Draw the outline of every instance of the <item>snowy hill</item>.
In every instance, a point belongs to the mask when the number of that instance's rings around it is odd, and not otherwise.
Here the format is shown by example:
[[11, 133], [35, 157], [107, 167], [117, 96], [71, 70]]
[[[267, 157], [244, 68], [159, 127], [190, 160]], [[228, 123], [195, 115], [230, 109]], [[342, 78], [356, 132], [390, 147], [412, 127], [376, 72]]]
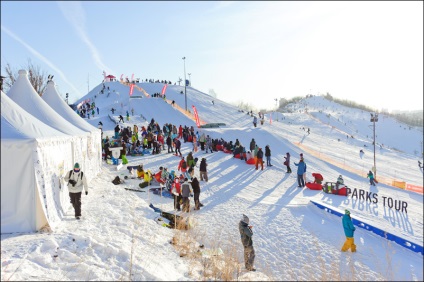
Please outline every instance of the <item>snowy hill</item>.
[[[82, 199], [83, 221], [75, 222], [72, 208], [56, 233], [2, 235], [2, 279], [9, 280], [53, 279], [88, 280], [205, 280], [205, 267], [197, 255], [202, 243], [206, 248], [221, 247], [227, 260], [236, 259], [244, 268], [238, 223], [243, 213], [248, 215], [254, 231], [253, 242], [256, 252], [255, 266], [259, 269], [256, 273], [236, 272], [232, 279], [249, 280], [423, 280], [423, 255], [377, 235], [366, 228], [356, 226], [355, 239], [358, 253], [340, 253], [345, 238], [340, 217], [318, 208], [313, 201], [339, 212], [349, 209], [353, 218], [406, 240], [405, 244], [423, 246], [423, 194], [393, 187], [393, 180], [423, 187], [423, 170], [418, 167], [414, 152], [422, 140], [422, 130], [403, 128], [393, 119], [381, 116], [377, 124], [377, 144], [385, 144], [376, 150], [377, 178], [381, 182], [375, 187], [369, 185], [366, 175], [373, 165], [373, 152], [369, 113], [347, 108], [318, 97], [307, 98], [292, 106], [296, 111], [289, 114], [278, 114], [279, 120], [267, 114], [265, 124], [254, 128], [251, 117], [230, 105], [192, 88], [187, 87], [187, 107], [195, 106], [201, 120], [207, 123], [219, 122], [226, 123], [223, 128], [197, 129], [215, 138], [223, 138], [228, 141], [238, 139], [246, 147], [253, 137], [260, 147], [270, 146], [273, 166], [258, 170], [242, 161], [222, 152], [207, 154], [201, 151], [195, 152], [193, 156], [207, 159], [209, 182], [202, 182], [200, 200], [205, 206], [199, 211], [190, 212], [194, 228], [183, 232], [162, 227], [154, 221], [158, 214], [148, 207], [150, 203], [168, 212], [173, 212], [173, 200], [150, 193], [126, 191], [123, 187], [138, 188], [139, 180], [126, 179], [126, 183], [115, 186], [110, 181], [117, 175], [122, 177], [130, 174], [125, 167], [117, 171], [116, 166], [104, 164], [102, 173], [90, 183], [91, 192]], [[161, 126], [165, 123], [180, 125], [195, 126], [195, 121], [160, 98], [148, 98], [135, 87], [133, 95], [144, 98], [129, 98], [129, 87], [118, 82], [106, 82], [106, 93], [100, 94], [102, 83], [76, 102], [94, 100], [101, 113], [85, 120], [95, 126], [102, 120], [104, 135], [112, 136], [115, 123], [110, 120], [109, 115], [116, 121], [119, 114], [130, 112], [130, 120], [123, 125], [144, 125], [153, 117]], [[307, 180], [313, 181], [312, 172], [320, 172], [326, 181], [334, 181], [342, 174], [346, 185], [359, 194], [345, 197], [297, 187], [295, 163], [303, 151], [307, 166]], [[145, 168], [156, 172], [160, 166], [177, 171], [179, 158], [165, 152], [158, 155], [128, 156], [129, 165], [143, 164]], [[178, 237], [197, 241], [189, 248], [195, 252], [189, 257], [180, 257], [182, 250], [169, 244], [170, 239]], [[168, 85], [166, 98], [184, 109], [185, 103], [182, 86]], [[163, 83], [141, 83], [136, 85], [151, 95], [162, 91]], [[284, 156], [288, 151], [291, 155], [292, 174], [285, 173]], [[193, 149], [191, 143], [182, 143], [183, 156]], [[402, 203], [408, 203], [405, 209], [395, 207]], [[113, 106], [118, 111], [112, 116], [110, 110]], [[376, 202], [369, 198], [365, 195], [375, 195]], [[360, 149], [364, 150], [364, 155], [359, 154]], [[226, 280], [221, 275], [217, 280]], [[196, 167], [195, 175], [200, 178]]]

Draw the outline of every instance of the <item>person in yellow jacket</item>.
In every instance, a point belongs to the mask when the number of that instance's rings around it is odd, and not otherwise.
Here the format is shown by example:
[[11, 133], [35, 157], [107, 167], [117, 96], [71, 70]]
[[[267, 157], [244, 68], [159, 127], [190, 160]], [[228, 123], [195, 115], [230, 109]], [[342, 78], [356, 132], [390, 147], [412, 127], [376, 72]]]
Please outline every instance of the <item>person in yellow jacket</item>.
[[150, 170], [148, 170], [144, 172], [144, 181], [150, 184], [150, 183], [152, 179], [152, 175]]
[[137, 169], [137, 177], [139, 178], [143, 178], [144, 180], [144, 171], [142, 166], [140, 164]]

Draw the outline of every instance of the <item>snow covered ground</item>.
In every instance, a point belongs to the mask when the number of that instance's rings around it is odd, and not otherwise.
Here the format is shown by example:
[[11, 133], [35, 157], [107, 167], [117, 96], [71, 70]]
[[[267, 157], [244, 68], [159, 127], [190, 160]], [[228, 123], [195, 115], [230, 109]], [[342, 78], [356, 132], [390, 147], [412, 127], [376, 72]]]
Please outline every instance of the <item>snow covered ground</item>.
[[[115, 186], [111, 182], [115, 176], [129, 176], [128, 170], [124, 167], [117, 171], [116, 166], [104, 164], [102, 171], [89, 185], [90, 193], [82, 196], [82, 221], [76, 221], [71, 208], [55, 232], [42, 231], [32, 234], [1, 234], [1, 280], [201, 280], [206, 276], [202, 271], [209, 260], [195, 255], [180, 257], [182, 250], [169, 243], [173, 237], [183, 241], [196, 240], [191, 248], [194, 252], [219, 247], [224, 251], [222, 258], [235, 258], [243, 265], [242, 246], [239, 237], [238, 225], [243, 213], [249, 216], [254, 232], [253, 240], [256, 253], [255, 265], [259, 271], [255, 273], [236, 273], [233, 280], [423, 280], [423, 255], [412, 251], [362, 228], [357, 228], [355, 235], [358, 253], [340, 252], [345, 239], [340, 217], [326, 212], [311, 204], [311, 200], [324, 204], [340, 212], [349, 209], [353, 217], [423, 247], [423, 195], [388, 185], [394, 180], [418, 186], [423, 186], [423, 170], [416, 165], [421, 153], [422, 129], [411, 128], [382, 115], [376, 125], [377, 137], [376, 148], [377, 176], [381, 183], [374, 187], [370, 186], [366, 175], [373, 165], [372, 130], [369, 113], [339, 105], [319, 97], [307, 98], [292, 106], [293, 113], [273, 113], [271, 122], [267, 113], [265, 125], [252, 126], [252, 117], [232, 106], [189, 87], [187, 91], [187, 107], [196, 106], [200, 119], [206, 123], [223, 122], [225, 127], [198, 130], [216, 138], [223, 138], [228, 141], [238, 139], [247, 147], [253, 137], [262, 149], [268, 144], [271, 149], [273, 166], [256, 171], [253, 166], [222, 152], [207, 154], [201, 151], [194, 153], [194, 157], [207, 158], [209, 182], [201, 182], [201, 201], [205, 206], [199, 211], [189, 212], [193, 228], [185, 232], [162, 227], [155, 220], [159, 214], [149, 207], [150, 203], [164, 211], [173, 212], [173, 200], [146, 192], [129, 191], [123, 188], [137, 188], [140, 180], [127, 179], [124, 184]], [[115, 123], [111, 120], [129, 110], [131, 118], [125, 125], [146, 125], [152, 117], [161, 124], [195, 125], [194, 121], [160, 98], [147, 98], [135, 87], [133, 95], [145, 98], [128, 99], [129, 87], [116, 82], [107, 82], [111, 93], [99, 94], [103, 84], [99, 85], [79, 101], [89, 98], [100, 108], [100, 115], [86, 120], [94, 126], [103, 121], [104, 136], [112, 136]], [[313, 181], [312, 172], [320, 172], [324, 177], [324, 181], [335, 181], [341, 173], [348, 187], [377, 195], [378, 202], [374, 203], [352, 195], [345, 197], [297, 187], [295, 163], [303, 151], [307, 167], [307, 181]], [[160, 166], [177, 171], [179, 158], [164, 152], [159, 155], [128, 156], [129, 165], [141, 165], [155, 173]], [[182, 86], [168, 85], [166, 97], [184, 109], [185, 103]], [[163, 83], [139, 83], [139, 87], [151, 94], [162, 91]], [[407, 202], [407, 212], [398, 211], [388, 206], [388, 199]], [[293, 174], [286, 174], [283, 164], [285, 152], [291, 152]], [[185, 157], [192, 148], [191, 143], [182, 143], [182, 152]], [[112, 117], [110, 108], [118, 109]], [[359, 154], [360, 149], [364, 150], [364, 155]], [[197, 168], [195, 174], [200, 180]]]

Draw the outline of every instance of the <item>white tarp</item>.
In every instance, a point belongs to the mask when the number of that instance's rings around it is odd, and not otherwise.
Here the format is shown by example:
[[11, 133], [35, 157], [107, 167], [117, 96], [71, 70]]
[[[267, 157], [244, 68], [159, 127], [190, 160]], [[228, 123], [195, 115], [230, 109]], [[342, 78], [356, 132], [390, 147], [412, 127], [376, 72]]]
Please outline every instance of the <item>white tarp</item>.
[[[60, 96], [56, 88], [53, 80], [48, 81], [46, 89], [42, 96], [42, 98], [53, 110], [70, 123], [82, 130], [91, 133], [87, 139], [86, 150], [86, 157], [79, 161], [84, 168], [84, 172], [88, 180], [95, 176], [100, 172], [102, 165], [101, 130], [93, 126], [87, 122], [72, 110]], [[85, 146], [83, 143], [81, 146]]]
[[[82, 130], [70, 123], [48, 105], [38, 94], [34, 89], [28, 79], [27, 71], [23, 70], [19, 70], [19, 76], [7, 94], [8, 96], [26, 111], [44, 123], [68, 135], [72, 142], [72, 149], [73, 155], [71, 161], [73, 163], [79, 162], [87, 178], [88, 182], [97, 175], [90, 172], [89, 160], [94, 157], [92, 149], [93, 145], [91, 133]], [[73, 166], [65, 167], [65, 169], [74, 167]], [[97, 167], [92, 171], [97, 171]]]
[[72, 167], [72, 142], [67, 135], [47, 125], [25, 111], [1, 91], [1, 233], [36, 231], [47, 224], [53, 229], [62, 218], [69, 207], [69, 197], [67, 188], [61, 179], [66, 167]]

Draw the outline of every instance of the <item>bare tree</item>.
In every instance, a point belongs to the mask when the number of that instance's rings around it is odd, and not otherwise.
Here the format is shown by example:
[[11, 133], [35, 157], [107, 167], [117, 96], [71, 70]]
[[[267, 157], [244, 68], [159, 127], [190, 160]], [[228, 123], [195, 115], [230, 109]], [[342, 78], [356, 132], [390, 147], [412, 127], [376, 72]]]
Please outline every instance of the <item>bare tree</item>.
[[[29, 58], [26, 66], [19, 69], [26, 69], [28, 73], [28, 78], [31, 84], [37, 93], [41, 96], [45, 90], [48, 81], [46, 72], [42, 71], [40, 67], [33, 64]], [[6, 77], [4, 80], [5, 92], [9, 90], [15, 82], [18, 76], [18, 71], [12, 69], [12, 68], [8, 62], [5, 67]]]

